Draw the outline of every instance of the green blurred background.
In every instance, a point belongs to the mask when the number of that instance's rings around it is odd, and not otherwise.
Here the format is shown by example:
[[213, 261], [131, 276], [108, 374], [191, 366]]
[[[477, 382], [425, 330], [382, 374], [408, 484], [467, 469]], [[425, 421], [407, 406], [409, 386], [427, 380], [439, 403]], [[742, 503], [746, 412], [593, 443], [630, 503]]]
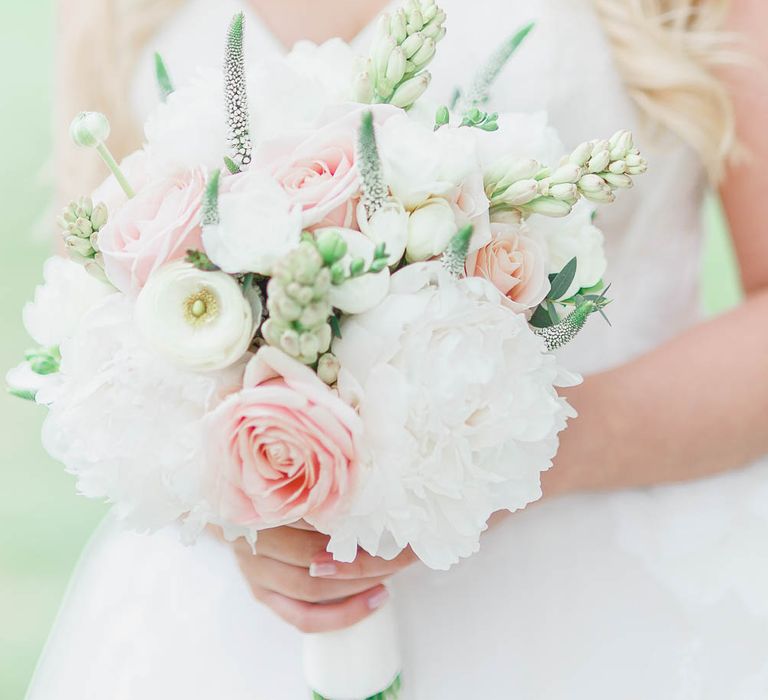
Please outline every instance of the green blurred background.
[[[44, 410], [0, 393], [0, 699], [21, 700], [33, 668], [81, 550], [90, 532], [105, 512], [104, 506], [75, 496], [73, 480], [43, 452], [38, 440]], [[18, 2], [0, 2], [0, 132], [3, 136], [0, 181], [3, 217], [0, 224], [0, 258], [5, 264], [0, 280], [0, 374], [17, 363], [29, 343], [20, 321], [21, 308], [41, 278], [41, 265], [51, 248], [52, 216], [46, 217], [51, 190], [47, 167], [50, 152], [51, 76], [53, 20], [53, 0]], [[719, 311], [738, 300], [738, 285], [732, 262], [732, 254], [717, 204], [708, 204], [709, 240], [705, 262], [706, 283], [703, 302], [710, 311]]]

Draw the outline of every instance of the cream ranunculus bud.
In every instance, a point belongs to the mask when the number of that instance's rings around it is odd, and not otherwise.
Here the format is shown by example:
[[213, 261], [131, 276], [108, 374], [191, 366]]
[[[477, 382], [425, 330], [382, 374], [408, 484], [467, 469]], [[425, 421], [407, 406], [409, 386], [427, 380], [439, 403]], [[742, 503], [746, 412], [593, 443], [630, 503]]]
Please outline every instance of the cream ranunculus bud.
[[345, 279], [339, 284], [334, 284], [330, 290], [330, 303], [345, 314], [357, 314], [362, 313], [376, 306], [382, 301], [389, 291], [390, 272], [388, 266], [376, 273], [368, 272], [350, 277], [354, 267], [361, 261], [365, 270], [369, 269], [374, 260], [377, 246], [362, 233], [349, 229], [335, 229], [348, 245], [348, 253], [337, 265], [345, 272]]
[[105, 115], [97, 112], [81, 112], [72, 122], [70, 128], [70, 135], [75, 144], [82, 147], [89, 148], [94, 148], [103, 143], [109, 138], [111, 129], [109, 121]]
[[331, 353], [327, 353], [318, 360], [317, 375], [322, 381], [330, 386], [334, 385], [338, 379], [340, 368], [339, 360]]
[[410, 214], [408, 226], [408, 241], [406, 251], [406, 258], [408, 262], [417, 262], [430, 259], [444, 252], [452, 237], [457, 233], [458, 229], [455, 214], [449, 202], [441, 198], [430, 198]]
[[137, 325], [148, 345], [174, 363], [192, 370], [201, 372], [220, 370], [237, 362], [248, 350], [256, 330], [251, 305], [246, 299], [238, 283], [226, 273], [202, 271], [185, 262], [173, 262], [162, 267], [150, 277], [137, 299], [135, 315]]
[[362, 233], [376, 245], [385, 244], [390, 266], [397, 264], [402, 258], [405, 252], [408, 239], [408, 228], [409, 217], [402, 204], [395, 198], [388, 198], [382, 207], [375, 212], [369, 219], [362, 203], [358, 205], [357, 216], [359, 226]]

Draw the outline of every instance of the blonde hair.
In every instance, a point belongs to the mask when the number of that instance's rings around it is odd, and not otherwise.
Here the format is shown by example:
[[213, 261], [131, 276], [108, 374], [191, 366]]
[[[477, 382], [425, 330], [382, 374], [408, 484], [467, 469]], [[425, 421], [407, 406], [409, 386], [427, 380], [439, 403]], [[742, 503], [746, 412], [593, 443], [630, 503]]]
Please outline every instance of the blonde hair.
[[[717, 77], [716, 68], [733, 60], [732, 40], [721, 31], [729, 0], [592, 0], [615, 53], [616, 62], [629, 90], [642, 112], [657, 124], [673, 131], [696, 151], [714, 179], [720, 176], [726, 158], [733, 152], [735, 141], [734, 109], [726, 87]], [[153, 32], [183, 4], [185, 0], [59, 0], [59, 47], [57, 65], [55, 125], [58, 187], [60, 197], [69, 198], [91, 188], [99, 180], [99, 164], [76, 153], [66, 136], [66, 127], [73, 115], [84, 108], [108, 113], [113, 125], [112, 148], [119, 157], [140, 145], [140, 132], [125, 104], [125, 92], [138, 54]]]

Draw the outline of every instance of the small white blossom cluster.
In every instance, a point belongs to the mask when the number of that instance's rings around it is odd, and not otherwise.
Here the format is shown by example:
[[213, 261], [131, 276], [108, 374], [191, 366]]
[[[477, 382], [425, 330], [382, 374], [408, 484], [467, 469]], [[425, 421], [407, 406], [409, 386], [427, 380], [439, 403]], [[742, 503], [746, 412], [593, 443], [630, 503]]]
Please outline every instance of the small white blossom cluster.
[[[243, 17], [235, 18], [228, 39], [227, 76], [203, 73], [190, 85], [174, 88], [164, 74], [165, 100], [146, 124], [146, 146], [119, 165], [109, 156], [106, 120], [85, 113], [76, 124], [78, 144], [97, 149], [114, 173], [94, 194], [64, 211], [65, 236], [90, 248], [73, 261], [55, 257], [45, 267], [45, 282], [25, 312], [25, 324], [39, 346], [9, 378], [15, 392], [50, 406], [43, 437], [48, 450], [76, 475], [83, 494], [110, 500], [138, 529], [152, 529], [182, 519], [195, 529], [209, 521], [253, 540], [260, 529], [304, 519], [331, 536], [331, 549], [340, 560], [351, 560], [359, 548], [390, 558], [409, 545], [428, 566], [445, 569], [476, 550], [488, 518], [495, 510], [521, 508], [540, 497], [539, 474], [550, 467], [571, 411], [556, 389], [578, 381], [561, 367], [531, 323], [570, 305], [580, 310], [579, 323], [557, 337], [571, 337], [604, 302], [594, 298], [606, 269], [603, 240], [587, 200], [609, 199], [645, 167], [629, 136], [588, 143], [569, 158], [542, 114], [494, 114], [492, 120], [456, 119], [443, 107], [436, 125], [414, 104], [429, 83], [425, 70], [445, 32], [445, 13], [431, 0], [408, 0], [403, 9], [384, 18], [372, 53], [363, 58], [338, 39], [319, 46], [303, 42], [285, 58], [251, 66], [242, 54]], [[82, 262], [98, 255], [98, 279]]]

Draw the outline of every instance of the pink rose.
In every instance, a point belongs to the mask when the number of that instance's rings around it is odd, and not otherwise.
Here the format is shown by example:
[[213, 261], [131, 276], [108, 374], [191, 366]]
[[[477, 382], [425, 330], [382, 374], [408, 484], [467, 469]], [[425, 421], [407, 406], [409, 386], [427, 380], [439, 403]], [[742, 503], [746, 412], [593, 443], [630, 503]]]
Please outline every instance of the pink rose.
[[478, 251], [469, 255], [467, 261], [466, 271], [469, 276], [478, 276], [487, 279], [503, 294], [509, 307], [518, 312], [522, 312], [535, 307], [545, 298], [549, 290], [547, 255], [543, 246], [531, 236], [524, 225], [509, 223], [491, 223], [492, 241]]
[[357, 413], [321, 381], [313, 371], [274, 348], [262, 347], [246, 368], [243, 390], [225, 400], [208, 418], [211, 472], [209, 480], [209, 502], [223, 522], [248, 527], [263, 528], [292, 523], [303, 518], [312, 523], [313, 517], [331, 514], [351, 490], [356, 480], [357, 461], [355, 443], [360, 428]]
[[194, 170], [148, 184], [114, 213], [100, 233], [98, 243], [104, 258], [106, 275], [117, 288], [126, 293], [137, 294], [154, 271], [167, 262], [185, 258], [188, 249], [201, 249], [200, 206], [206, 183], [205, 173], [200, 170]]
[[357, 138], [361, 119], [364, 109], [373, 109], [376, 122], [380, 123], [401, 110], [387, 105], [377, 105], [370, 107], [344, 107], [341, 116], [327, 115], [332, 118], [313, 132], [301, 134], [299, 138], [290, 137], [267, 144], [256, 160], [266, 159], [270, 171], [288, 195], [293, 205], [301, 206], [303, 212], [302, 223], [303, 228], [334, 226], [347, 228], [354, 227], [356, 201], [360, 185], [356, 161]]

